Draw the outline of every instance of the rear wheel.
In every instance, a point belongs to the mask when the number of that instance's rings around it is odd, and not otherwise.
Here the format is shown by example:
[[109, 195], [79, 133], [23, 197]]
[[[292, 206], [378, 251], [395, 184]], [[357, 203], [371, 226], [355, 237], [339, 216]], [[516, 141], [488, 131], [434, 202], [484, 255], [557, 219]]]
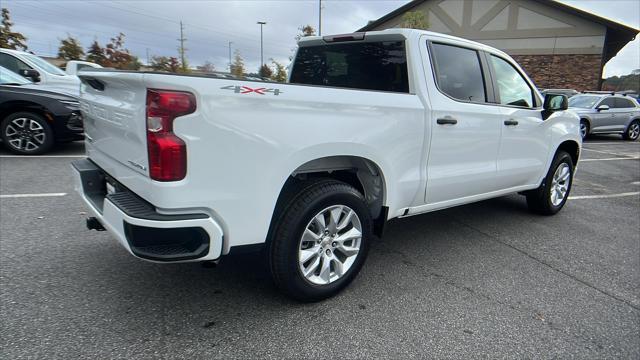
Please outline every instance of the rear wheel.
[[627, 140], [633, 141], [637, 140], [640, 136], [640, 122], [639, 120], [635, 120], [630, 123], [630, 124], [623, 135], [624, 139]]
[[358, 190], [348, 184], [333, 180], [325, 180], [308, 184], [302, 188], [284, 208], [271, 239], [268, 253], [271, 272], [276, 286], [289, 296], [301, 301], [318, 301], [334, 295], [344, 288], [354, 279], [364, 263], [372, 236], [372, 220], [363, 196]]
[[530, 210], [543, 215], [551, 215], [555, 214], [562, 209], [568, 199], [572, 183], [574, 167], [571, 156], [566, 151], [558, 151], [546, 176], [542, 184], [539, 188], [526, 193], [527, 204]]
[[584, 140], [587, 136], [590, 130], [588, 121], [584, 119], [581, 119], [580, 122], [580, 132], [582, 140]]
[[54, 143], [53, 132], [48, 123], [40, 116], [36, 114], [28, 112], [18, 112], [10, 115], [3, 120], [0, 127], [0, 135], [5, 145], [11, 151], [18, 154], [31, 155], [41, 154], [50, 150]]

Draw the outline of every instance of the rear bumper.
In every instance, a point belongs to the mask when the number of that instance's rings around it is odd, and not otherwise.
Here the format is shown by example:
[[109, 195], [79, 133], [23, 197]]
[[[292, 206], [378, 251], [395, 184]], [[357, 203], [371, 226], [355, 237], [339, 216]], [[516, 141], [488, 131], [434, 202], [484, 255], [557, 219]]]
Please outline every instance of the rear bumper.
[[[72, 162], [75, 176], [75, 187], [94, 217], [134, 256], [150, 261], [161, 262], [205, 261], [218, 259], [221, 254], [223, 239], [222, 228], [207, 214], [195, 213], [168, 215], [157, 212], [156, 208], [112, 179], [101, 169], [89, 160], [83, 159]], [[107, 181], [115, 188], [115, 192], [107, 193]]]

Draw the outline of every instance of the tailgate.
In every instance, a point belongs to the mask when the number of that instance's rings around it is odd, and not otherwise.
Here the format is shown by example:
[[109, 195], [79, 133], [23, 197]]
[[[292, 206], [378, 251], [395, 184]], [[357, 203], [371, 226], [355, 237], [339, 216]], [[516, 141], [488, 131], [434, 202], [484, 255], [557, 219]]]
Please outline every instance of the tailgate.
[[80, 88], [81, 108], [84, 117], [87, 155], [91, 158], [109, 162], [108, 167], [115, 168], [123, 166], [148, 176], [148, 165], [146, 131], [146, 88], [144, 82], [144, 74], [140, 73], [104, 71], [85, 71], [80, 76], [82, 83]]

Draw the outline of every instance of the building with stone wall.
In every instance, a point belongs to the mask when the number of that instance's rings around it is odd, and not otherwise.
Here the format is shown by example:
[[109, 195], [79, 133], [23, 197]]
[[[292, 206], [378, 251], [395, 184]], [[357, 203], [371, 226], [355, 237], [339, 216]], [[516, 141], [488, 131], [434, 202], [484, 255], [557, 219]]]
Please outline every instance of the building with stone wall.
[[638, 34], [639, 30], [552, 0], [414, 0], [358, 30], [363, 31], [379, 30], [401, 26], [403, 14], [410, 11], [420, 11], [426, 14], [429, 24], [429, 30], [474, 40], [502, 50], [512, 56], [525, 70], [539, 88], [569, 88], [581, 91], [600, 89], [604, 65]]

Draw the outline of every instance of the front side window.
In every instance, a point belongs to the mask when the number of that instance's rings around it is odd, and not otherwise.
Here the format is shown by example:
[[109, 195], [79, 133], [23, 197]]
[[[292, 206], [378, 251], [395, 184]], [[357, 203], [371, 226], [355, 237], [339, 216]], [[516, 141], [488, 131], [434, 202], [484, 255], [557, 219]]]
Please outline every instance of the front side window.
[[495, 80], [498, 86], [499, 97], [501, 104], [506, 105], [526, 107], [533, 107], [534, 105], [533, 91], [521, 74], [508, 62], [498, 57], [491, 55], [490, 58], [495, 74]]
[[7, 69], [1, 66], [0, 67], [0, 85], [7, 84], [14, 84], [23, 85], [30, 84], [32, 82], [14, 72]]
[[63, 76], [66, 75], [61, 69], [55, 66], [43, 59], [35, 55], [29, 54], [23, 55], [39, 67], [48, 73], [55, 75]]
[[474, 50], [455, 46], [436, 43], [432, 43], [432, 61], [434, 62], [436, 82], [440, 90], [454, 99], [473, 102], [485, 102], [487, 101], [481, 65], [478, 52]]
[[11, 55], [4, 53], [0, 53], [0, 66], [1, 66], [14, 72], [18, 74], [20, 70], [27, 70], [32, 68], [26, 64], [22, 61]]
[[304, 46], [299, 48], [294, 62], [290, 79], [291, 83], [299, 84], [318, 85], [359, 89], [409, 93], [409, 87], [406, 55], [404, 41], [384, 41], [382, 42], [358, 42], [342, 43], [314, 46]]
[[598, 106], [606, 105], [610, 108], [612, 109], [616, 107], [615, 100], [616, 99], [612, 97], [608, 97], [603, 100], [602, 100]]

